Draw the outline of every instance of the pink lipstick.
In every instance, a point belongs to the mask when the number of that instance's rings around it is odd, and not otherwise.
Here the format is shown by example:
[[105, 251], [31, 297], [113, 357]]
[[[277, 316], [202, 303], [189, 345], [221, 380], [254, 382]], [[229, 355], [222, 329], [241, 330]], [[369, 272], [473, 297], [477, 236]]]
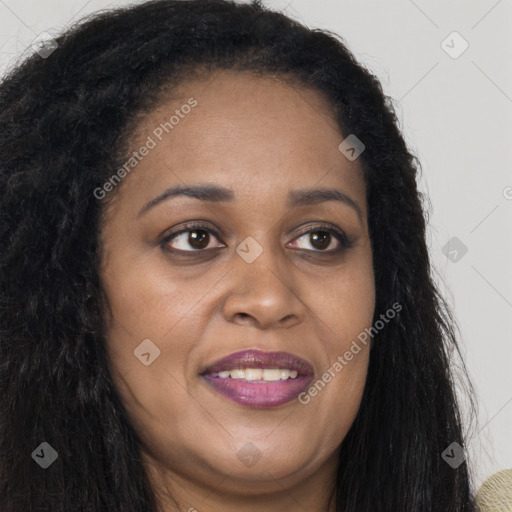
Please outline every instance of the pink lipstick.
[[267, 408], [280, 406], [293, 400], [308, 387], [312, 380], [314, 373], [312, 365], [303, 359], [286, 352], [267, 352], [259, 350], [245, 350], [230, 355], [214, 363], [201, 372], [201, 376], [209, 386], [222, 395], [242, 405], [259, 408]]

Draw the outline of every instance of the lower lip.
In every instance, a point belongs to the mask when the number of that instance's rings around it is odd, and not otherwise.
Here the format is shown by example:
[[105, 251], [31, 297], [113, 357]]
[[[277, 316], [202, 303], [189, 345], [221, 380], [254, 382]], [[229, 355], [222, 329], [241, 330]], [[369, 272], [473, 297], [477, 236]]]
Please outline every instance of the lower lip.
[[294, 379], [267, 382], [257, 381], [252, 382], [241, 379], [233, 379], [229, 378], [225, 379], [208, 375], [202, 376], [208, 384], [217, 392], [233, 401], [245, 406], [260, 408], [269, 408], [283, 405], [297, 398], [310, 384], [312, 377], [299, 376]]

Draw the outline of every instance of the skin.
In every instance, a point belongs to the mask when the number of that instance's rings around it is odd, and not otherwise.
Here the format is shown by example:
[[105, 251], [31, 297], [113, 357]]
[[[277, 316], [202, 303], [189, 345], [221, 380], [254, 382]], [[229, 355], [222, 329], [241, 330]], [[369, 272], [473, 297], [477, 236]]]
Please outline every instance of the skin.
[[[106, 210], [100, 236], [103, 244], [101, 278], [107, 300], [107, 347], [116, 388], [143, 443], [142, 458], [163, 512], [180, 510], [256, 512], [295, 509], [326, 511], [336, 471], [339, 447], [357, 414], [367, 375], [369, 345], [365, 346], [306, 406], [297, 400], [275, 408], [257, 409], [238, 404], [213, 391], [198, 374], [207, 365], [243, 348], [290, 352], [310, 362], [318, 379], [348, 350], [359, 333], [372, 325], [375, 301], [371, 245], [368, 230], [365, 185], [359, 160], [349, 161], [337, 148], [344, 138], [333, 117], [329, 103], [317, 92], [270, 77], [258, 77], [247, 72], [222, 71], [183, 83], [140, 123], [132, 145], [136, 151], [159, 124], [165, 121], [192, 96], [198, 102], [118, 186]], [[173, 197], [138, 215], [145, 204], [173, 185], [206, 183], [231, 188], [235, 197], [233, 201], [212, 202], [184, 196]], [[293, 208], [286, 204], [289, 190], [334, 187], [350, 197], [360, 208], [361, 218], [349, 204], [332, 200]], [[352, 247], [344, 250], [333, 234], [323, 245], [302, 232], [323, 222], [333, 223], [355, 241]], [[214, 231], [210, 234], [200, 232], [205, 240], [199, 245], [187, 232], [163, 245], [163, 236], [196, 219]], [[146, 367], [133, 353], [143, 339], [149, 339], [160, 349], [160, 356]], [[250, 235], [264, 250], [251, 264], [242, 259], [235, 249]], [[237, 454], [250, 441], [260, 459], [249, 467], [241, 462]], [[170, 253], [166, 248], [187, 251], [182, 255]], [[341, 247], [340, 253], [324, 253]]]

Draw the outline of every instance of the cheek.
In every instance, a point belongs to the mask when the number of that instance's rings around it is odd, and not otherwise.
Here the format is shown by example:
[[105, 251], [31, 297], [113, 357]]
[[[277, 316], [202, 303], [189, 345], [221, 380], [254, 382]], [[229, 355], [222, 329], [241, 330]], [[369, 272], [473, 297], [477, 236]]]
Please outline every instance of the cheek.
[[342, 272], [335, 274], [329, 282], [328, 287], [318, 291], [315, 302], [320, 319], [328, 328], [324, 331], [329, 334], [323, 338], [325, 358], [322, 367], [318, 369], [320, 373], [300, 400], [305, 406], [312, 409], [319, 422], [331, 423], [334, 416], [342, 421], [326, 435], [332, 435], [332, 442], [340, 441], [340, 432], [344, 435], [349, 428], [359, 408], [366, 381], [370, 347], [370, 339], [364, 331], [372, 326], [375, 304], [375, 288], [371, 257], [363, 255]]
[[155, 332], [160, 324], [167, 323], [160, 312], [165, 305], [161, 298], [169, 295], [173, 295], [173, 310], [179, 313], [181, 305], [185, 299], [182, 288], [178, 291], [178, 287], [157, 272], [152, 264], [139, 265], [135, 262], [131, 263], [122, 260], [112, 263], [103, 280], [105, 292], [109, 300], [109, 304], [112, 315], [110, 328], [116, 324], [124, 325], [129, 332], [136, 331], [140, 334], [146, 331], [145, 335], [149, 334], [148, 330]]
[[332, 334], [329, 345], [329, 351], [332, 357], [334, 351], [346, 350], [363, 330], [370, 327], [373, 319], [375, 304], [375, 289], [371, 253], [365, 251], [352, 260], [350, 265], [334, 274], [327, 284], [329, 288], [317, 291], [317, 301], [321, 317], [329, 327]]
[[[159, 262], [143, 261], [119, 259], [110, 263], [108, 272], [104, 272], [103, 283], [111, 312], [107, 330], [112, 333], [118, 330], [124, 331], [124, 337], [128, 334], [137, 339], [141, 338], [168, 339], [170, 333], [184, 318], [196, 315], [200, 308], [198, 304], [205, 293], [223, 273], [215, 271], [201, 274], [201, 279], [184, 280], [182, 275], [173, 275], [167, 267]], [[109, 336], [107, 338], [115, 343], [115, 337]]]
[[[172, 346], [162, 346], [162, 339], [174, 340], [179, 327], [179, 319], [185, 315], [188, 304], [193, 298], [188, 299], [181, 288], [158, 273], [152, 264], [140, 265], [136, 260], [127, 260], [120, 258], [111, 260], [107, 271], [102, 274], [103, 285], [108, 301], [108, 308], [105, 337], [107, 344], [107, 351], [114, 370], [114, 376], [118, 381], [118, 387], [129, 403], [133, 401], [148, 404], [156, 382], [167, 382], [169, 375], [166, 371], [167, 366], [162, 362], [168, 358], [169, 351], [173, 354], [172, 361], [179, 363], [185, 356], [182, 352], [183, 343]], [[171, 308], [168, 299], [171, 295], [173, 299]]]
[[[213, 285], [214, 279], [206, 276], [199, 286], [173, 279], [158, 266], [120, 260], [110, 262], [108, 271], [102, 277], [111, 312], [105, 335], [108, 356], [112, 366], [114, 384], [135, 427], [142, 436], [147, 429], [152, 434], [167, 432], [184, 439], [191, 435], [189, 430], [182, 428], [192, 423], [187, 418], [193, 412], [190, 404], [185, 373], [187, 358], [196, 341], [200, 338], [203, 322], [198, 317], [197, 305], [206, 290]], [[183, 420], [175, 422], [176, 414]]]
[[114, 379], [127, 407], [134, 413], [134, 419], [150, 411], [150, 415], [168, 424], [170, 418], [157, 418], [168, 410], [182, 410], [181, 415], [186, 415], [182, 408], [191, 400], [187, 393], [187, 361], [202, 335], [212, 312], [204, 308], [212, 306], [205, 296], [226, 272], [225, 268], [213, 269], [208, 272], [202, 272], [194, 279], [184, 278], [184, 273], [173, 273], [161, 262], [142, 261], [134, 257], [127, 258], [120, 256], [110, 259], [108, 267], [101, 277], [111, 313], [108, 317], [106, 332], [107, 352], [112, 365]]

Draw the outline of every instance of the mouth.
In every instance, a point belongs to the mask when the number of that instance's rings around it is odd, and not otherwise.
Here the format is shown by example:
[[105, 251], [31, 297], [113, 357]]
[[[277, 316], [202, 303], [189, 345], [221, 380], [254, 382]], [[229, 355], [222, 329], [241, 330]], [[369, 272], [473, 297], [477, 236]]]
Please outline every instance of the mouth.
[[308, 387], [312, 380], [314, 373], [312, 365], [303, 359], [286, 352], [268, 352], [257, 350], [244, 350], [230, 355], [216, 362], [205, 369], [200, 375], [211, 388], [225, 397], [244, 406], [259, 408], [267, 408], [280, 406], [293, 400]]

